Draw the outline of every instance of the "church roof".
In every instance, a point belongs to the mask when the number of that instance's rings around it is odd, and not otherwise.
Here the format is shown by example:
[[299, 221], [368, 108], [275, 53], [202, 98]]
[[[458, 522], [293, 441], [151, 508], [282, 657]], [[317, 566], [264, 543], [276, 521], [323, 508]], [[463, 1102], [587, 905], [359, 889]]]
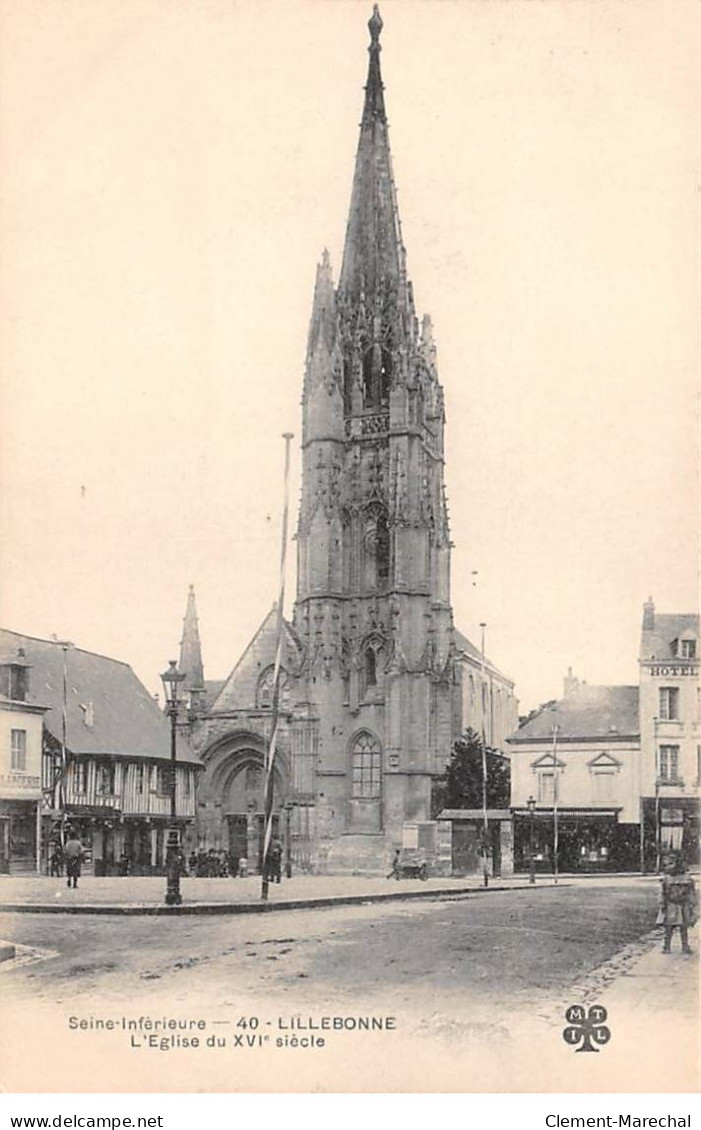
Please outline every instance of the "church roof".
[[210, 708], [214, 703], [219, 695], [227, 680], [223, 679], [224, 680], [205, 680], [205, 704], [207, 708]]
[[537, 714], [508, 739], [509, 743], [553, 741], [553, 727], [557, 725], [557, 740], [615, 740], [638, 738], [640, 733], [639, 714], [639, 692], [637, 686], [596, 686], [581, 684], [571, 694], [549, 706], [541, 708]]
[[[476, 662], [480, 667], [482, 663], [482, 654], [480, 649], [470, 641], [470, 639], [456, 628], [453, 628], [453, 638], [456, 649], [458, 653], [458, 658], [461, 652], [470, 659]], [[484, 659], [485, 670], [513, 686], [513, 680], [501, 672], [486, 655]]]
[[[74, 754], [110, 755], [114, 757], [170, 759], [170, 724], [151, 695], [126, 663], [69, 644], [65, 655], [67, 676], [66, 711], [67, 749]], [[44, 718], [45, 729], [58, 741], [62, 741], [64, 645], [62, 641], [39, 639], [0, 629], [0, 661], [10, 662], [21, 645], [31, 666], [28, 703], [50, 707]], [[178, 760], [199, 763], [198, 758], [183, 735], [178, 733]]]
[[[256, 700], [260, 675], [274, 663], [277, 644], [277, 608], [274, 604], [257, 630], [209, 708], [215, 712], [256, 708]], [[284, 620], [284, 630], [282, 666], [289, 669], [290, 665], [296, 666], [301, 657], [300, 646], [294, 631], [288, 622]]]

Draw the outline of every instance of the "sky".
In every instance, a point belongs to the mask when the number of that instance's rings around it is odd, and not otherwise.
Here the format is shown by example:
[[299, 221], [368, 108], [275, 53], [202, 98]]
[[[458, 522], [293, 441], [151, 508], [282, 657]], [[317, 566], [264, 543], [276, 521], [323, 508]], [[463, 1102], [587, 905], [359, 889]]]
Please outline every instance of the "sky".
[[[0, 623], [43, 638], [53, 635], [129, 662], [152, 691], [178, 646], [189, 583], [196, 587], [206, 678], [224, 678], [277, 597], [284, 431], [294, 432], [291, 505], [298, 502], [301, 382], [316, 263], [327, 246], [338, 278], [367, 64], [369, 4], [348, 0], [61, 0], [0, 0]], [[698, 605], [698, 342], [697, 338], [698, 14], [693, 2], [629, 0], [385, 0], [382, 64], [400, 214], [418, 311], [433, 317], [447, 413], [446, 479], [453, 537], [452, 596], [456, 624], [476, 641], [485, 621], [487, 653], [515, 682], [523, 711], [559, 695], [567, 666], [590, 683], [635, 683], [642, 602], [652, 594], [659, 611], [694, 611]], [[294, 541], [290, 542], [287, 611], [294, 597]]]

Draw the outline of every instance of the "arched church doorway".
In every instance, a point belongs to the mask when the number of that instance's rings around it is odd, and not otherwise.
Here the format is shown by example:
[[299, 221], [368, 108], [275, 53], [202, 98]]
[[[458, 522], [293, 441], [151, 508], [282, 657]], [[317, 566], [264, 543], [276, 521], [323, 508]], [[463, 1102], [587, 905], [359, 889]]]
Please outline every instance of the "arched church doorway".
[[[204, 755], [207, 768], [205, 787], [208, 794], [207, 813], [203, 823], [206, 842], [203, 846], [221, 848], [229, 854], [231, 863], [246, 859], [248, 873], [262, 870], [265, 821], [265, 743], [257, 734], [231, 734]], [[287, 775], [283, 757], [278, 753], [274, 771], [273, 794], [273, 834], [280, 834], [283, 830], [279, 814], [287, 797]]]
[[[230, 773], [223, 783], [221, 803], [226, 826], [227, 848], [230, 855], [239, 861], [246, 857], [249, 872], [262, 870], [265, 827], [265, 775], [263, 754], [254, 750], [246, 750], [239, 753]], [[280, 809], [284, 799], [284, 784], [279, 770], [274, 776], [273, 805], [273, 835], [279, 835], [281, 830]]]

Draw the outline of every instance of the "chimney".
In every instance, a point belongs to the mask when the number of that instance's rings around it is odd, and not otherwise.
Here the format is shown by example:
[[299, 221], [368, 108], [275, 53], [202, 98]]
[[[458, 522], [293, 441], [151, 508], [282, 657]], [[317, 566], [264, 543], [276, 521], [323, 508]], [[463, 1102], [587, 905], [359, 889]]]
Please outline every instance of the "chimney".
[[575, 693], [579, 686], [579, 679], [573, 675], [572, 666], [568, 666], [567, 674], [564, 679], [564, 697], [568, 697]]
[[643, 626], [643, 631], [650, 631], [654, 630], [655, 624], [655, 606], [651, 596], [643, 605], [644, 610], [642, 628]]

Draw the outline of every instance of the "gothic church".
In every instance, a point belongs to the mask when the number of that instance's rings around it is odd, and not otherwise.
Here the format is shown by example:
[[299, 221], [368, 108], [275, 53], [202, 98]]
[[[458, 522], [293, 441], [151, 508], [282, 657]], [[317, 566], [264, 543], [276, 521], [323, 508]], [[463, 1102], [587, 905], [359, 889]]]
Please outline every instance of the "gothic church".
[[[417, 319], [397, 208], [380, 65], [382, 19], [376, 5], [370, 20], [369, 65], [342, 266], [337, 287], [327, 252], [318, 266], [309, 333], [302, 403], [302, 493], [297, 530], [297, 591], [291, 623], [285, 623], [281, 700], [282, 722], [275, 776], [275, 808], [290, 839], [295, 867], [311, 871], [382, 870], [410, 826], [425, 829], [424, 843], [430, 845], [432, 780], [443, 771], [455, 738], [470, 724], [498, 749], [518, 723], [513, 682], [499, 672], [453, 625], [450, 591], [450, 534], [444, 482], [444, 403], [430, 318]], [[187, 677], [188, 711], [181, 721], [206, 768], [198, 787], [196, 835], [202, 847], [222, 847], [258, 865], [262, 830], [264, 749], [269, 736], [276, 614], [273, 609], [224, 683], [204, 681], [194, 593], [190, 591], [181, 646], [180, 667]]]

